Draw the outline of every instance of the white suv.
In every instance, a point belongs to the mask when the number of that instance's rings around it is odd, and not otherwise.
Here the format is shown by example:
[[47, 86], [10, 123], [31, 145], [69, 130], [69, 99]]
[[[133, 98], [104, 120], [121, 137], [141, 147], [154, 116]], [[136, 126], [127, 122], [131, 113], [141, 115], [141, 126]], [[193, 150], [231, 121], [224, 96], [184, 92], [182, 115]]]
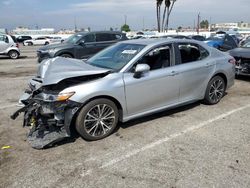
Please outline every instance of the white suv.
[[18, 44], [16, 41], [15, 37], [8, 35], [4, 34], [0, 34], [0, 55], [6, 55], [10, 57], [12, 59], [16, 59], [20, 56], [20, 52]]

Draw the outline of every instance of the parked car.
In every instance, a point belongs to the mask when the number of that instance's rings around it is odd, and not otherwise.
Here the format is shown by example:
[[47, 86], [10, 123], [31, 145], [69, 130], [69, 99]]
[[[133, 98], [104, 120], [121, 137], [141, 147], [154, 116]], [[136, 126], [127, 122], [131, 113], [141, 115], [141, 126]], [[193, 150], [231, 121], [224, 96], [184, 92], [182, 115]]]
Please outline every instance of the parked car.
[[223, 35], [223, 34], [220, 36], [215, 36], [207, 38], [206, 41], [203, 41], [206, 43], [210, 46], [220, 50], [223, 51], [227, 51], [238, 47], [237, 43], [232, 36], [231, 36], [227, 34]]
[[42, 47], [38, 50], [37, 49], [38, 62], [40, 62], [45, 59], [60, 56], [69, 58], [84, 59], [88, 58], [103, 49], [119, 41], [126, 40], [127, 40], [127, 38], [125, 34], [121, 32], [111, 31], [101, 31], [97, 32], [83, 32], [77, 33], [73, 35], [60, 44], [50, 45]]
[[20, 43], [22, 43], [27, 40], [32, 40], [32, 37], [30, 36], [18, 36], [17, 38], [17, 42]]
[[41, 45], [48, 45], [50, 41], [49, 42], [50, 39], [46, 37], [37, 37], [39, 38], [29, 40], [25, 40], [23, 43], [24, 46]]
[[52, 59], [46, 60], [41, 63], [37, 76], [29, 84], [30, 87], [19, 101], [25, 106], [13, 114], [12, 118], [15, 119], [21, 111], [25, 113], [24, 122], [24, 126], [32, 126], [31, 131], [27, 137], [33, 148], [42, 148], [48, 145], [71, 135], [70, 129], [75, 127], [78, 132], [84, 139], [92, 141], [104, 138], [111, 134], [117, 126], [118, 121], [125, 122], [140, 117], [167, 109], [201, 100], [208, 104], [217, 104], [222, 98], [227, 88], [231, 87], [234, 83], [234, 58], [215, 49], [209, 47], [204, 43], [193, 40], [178, 39], [166, 40], [145, 39], [143, 40], [131, 40], [120, 42], [98, 53], [86, 61], [68, 58], [57, 57]]
[[168, 38], [181, 39], [191, 39], [187, 36], [181, 35], [163, 35], [165, 36], [160, 36], [160, 38]]
[[18, 44], [15, 37], [13, 36], [2, 34], [0, 34], [0, 55], [3, 55], [8, 56], [12, 59], [17, 59], [20, 55], [19, 45]]
[[235, 64], [236, 72], [236, 76], [241, 75], [245, 75], [249, 76], [250, 74], [250, 42], [246, 43], [241, 47], [237, 48], [236, 48], [232, 50], [228, 51], [230, 52], [228, 53], [236, 59], [236, 66]]
[[190, 35], [189, 38], [200, 41], [204, 41], [207, 39], [203, 36], [199, 35]]
[[62, 42], [63, 41], [62, 37], [52, 37], [51, 39], [50, 37], [49, 44], [57, 44]]

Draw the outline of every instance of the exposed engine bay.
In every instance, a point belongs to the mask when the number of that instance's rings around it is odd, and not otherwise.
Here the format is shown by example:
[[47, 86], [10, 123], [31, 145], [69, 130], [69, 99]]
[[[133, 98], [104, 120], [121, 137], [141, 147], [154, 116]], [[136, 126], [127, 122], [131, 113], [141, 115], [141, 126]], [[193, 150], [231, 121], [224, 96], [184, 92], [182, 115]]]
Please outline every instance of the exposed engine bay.
[[71, 125], [73, 122], [74, 116], [83, 105], [83, 104], [70, 100], [69, 99], [72, 94], [69, 93], [66, 97], [60, 94], [63, 89], [82, 83], [101, 78], [109, 74], [109, 70], [91, 66], [79, 60], [59, 58], [47, 60], [40, 65], [38, 75], [34, 78], [30, 80], [28, 89], [26, 89], [19, 102], [23, 107], [16, 111], [10, 118], [15, 119], [22, 113], [24, 113], [23, 127], [28, 126], [31, 128], [27, 139], [33, 148], [40, 149], [53, 145], [53, 144], [71, 136]]
[[236, 62], [236, 74], [239, 75], [246, 75], [244, 74], [250, 75], [250, 58], [236, 57], [235, 56]]

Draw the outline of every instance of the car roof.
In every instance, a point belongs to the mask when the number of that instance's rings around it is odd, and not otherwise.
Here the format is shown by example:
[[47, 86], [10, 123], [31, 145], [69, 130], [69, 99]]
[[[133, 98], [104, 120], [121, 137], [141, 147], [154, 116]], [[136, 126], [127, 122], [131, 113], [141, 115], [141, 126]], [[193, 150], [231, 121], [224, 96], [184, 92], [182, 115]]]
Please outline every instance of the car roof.
[[198, 44], [202, 44], [201, 42], [190, 39], [183, 39], [167, 38], [155, 38], [153, 39], [140, 39], [130, 40], [122, 41], [121, 43], [137, 44], [142, 45], [148, 45], [146, 46], [150, 45], [151, 46], [160, 45], [164, 43], [168, 43], [169, 41], [169, 43], [178, 42], [176, 43], [190, 42]]
[[89, 32], [78, 32], [75, 34], [80, 34], [84, 35], [89, 34], [104, 33], [117, 34], [122, 34], [122, 32], [118, 31], [91, 31]]

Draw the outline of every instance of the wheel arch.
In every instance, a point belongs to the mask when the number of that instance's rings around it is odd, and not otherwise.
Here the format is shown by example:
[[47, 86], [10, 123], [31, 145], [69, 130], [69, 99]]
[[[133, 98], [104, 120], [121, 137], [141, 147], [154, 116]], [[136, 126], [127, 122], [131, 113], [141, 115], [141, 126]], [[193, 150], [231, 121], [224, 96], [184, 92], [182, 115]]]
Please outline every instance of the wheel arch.
[[76, 118], [83, 107], [84, 106], [88, 103], [94, 100], [99, 99], [106, 99], [110, 100], [115, 103], [115, 104], [118, 109], [119, 116], [118, 120], [121, 121], [123, 120], [123, 108], [120, 102], [115, 98], [111, 96], [105, 95], [99, 95], [101, 96], [96, 96], [89, 99], [85, 101], [77, 111], [72, 118], [72, 120], [70, 124], [70, 127], [73, 128], [75, 123]]
[[60, 56], [64, 54], [67, 54], [73, 57], [74, 59], [75, 55], [74, 57], [73, 53], [66, 51], [67, 52], [63, 51], [60, 51], [56, 53], [55, 56]]
[[216, 73], [216, 74], [212, 76], [210, 80], [216, 76], [218, 76], [222, 77], [225, 83], [225, 88], [227, 88], [227, 86], [228, 82], [227, 77], [224, 73], [220, 72]]
[[99, 96], [93, 97], [87, 100], [82, 106], [83, 106], [90, 102], [91, 101], [98, 99], [101, 99], [102, 98], [110, 100], [115, 103], [116, 106], [118, 110], [119, 114], [119, 121], [122, 121], [123, 115], [123, 108], [120, 102], [115, 98], [111, 96], [105, 95], [101, 95]]

